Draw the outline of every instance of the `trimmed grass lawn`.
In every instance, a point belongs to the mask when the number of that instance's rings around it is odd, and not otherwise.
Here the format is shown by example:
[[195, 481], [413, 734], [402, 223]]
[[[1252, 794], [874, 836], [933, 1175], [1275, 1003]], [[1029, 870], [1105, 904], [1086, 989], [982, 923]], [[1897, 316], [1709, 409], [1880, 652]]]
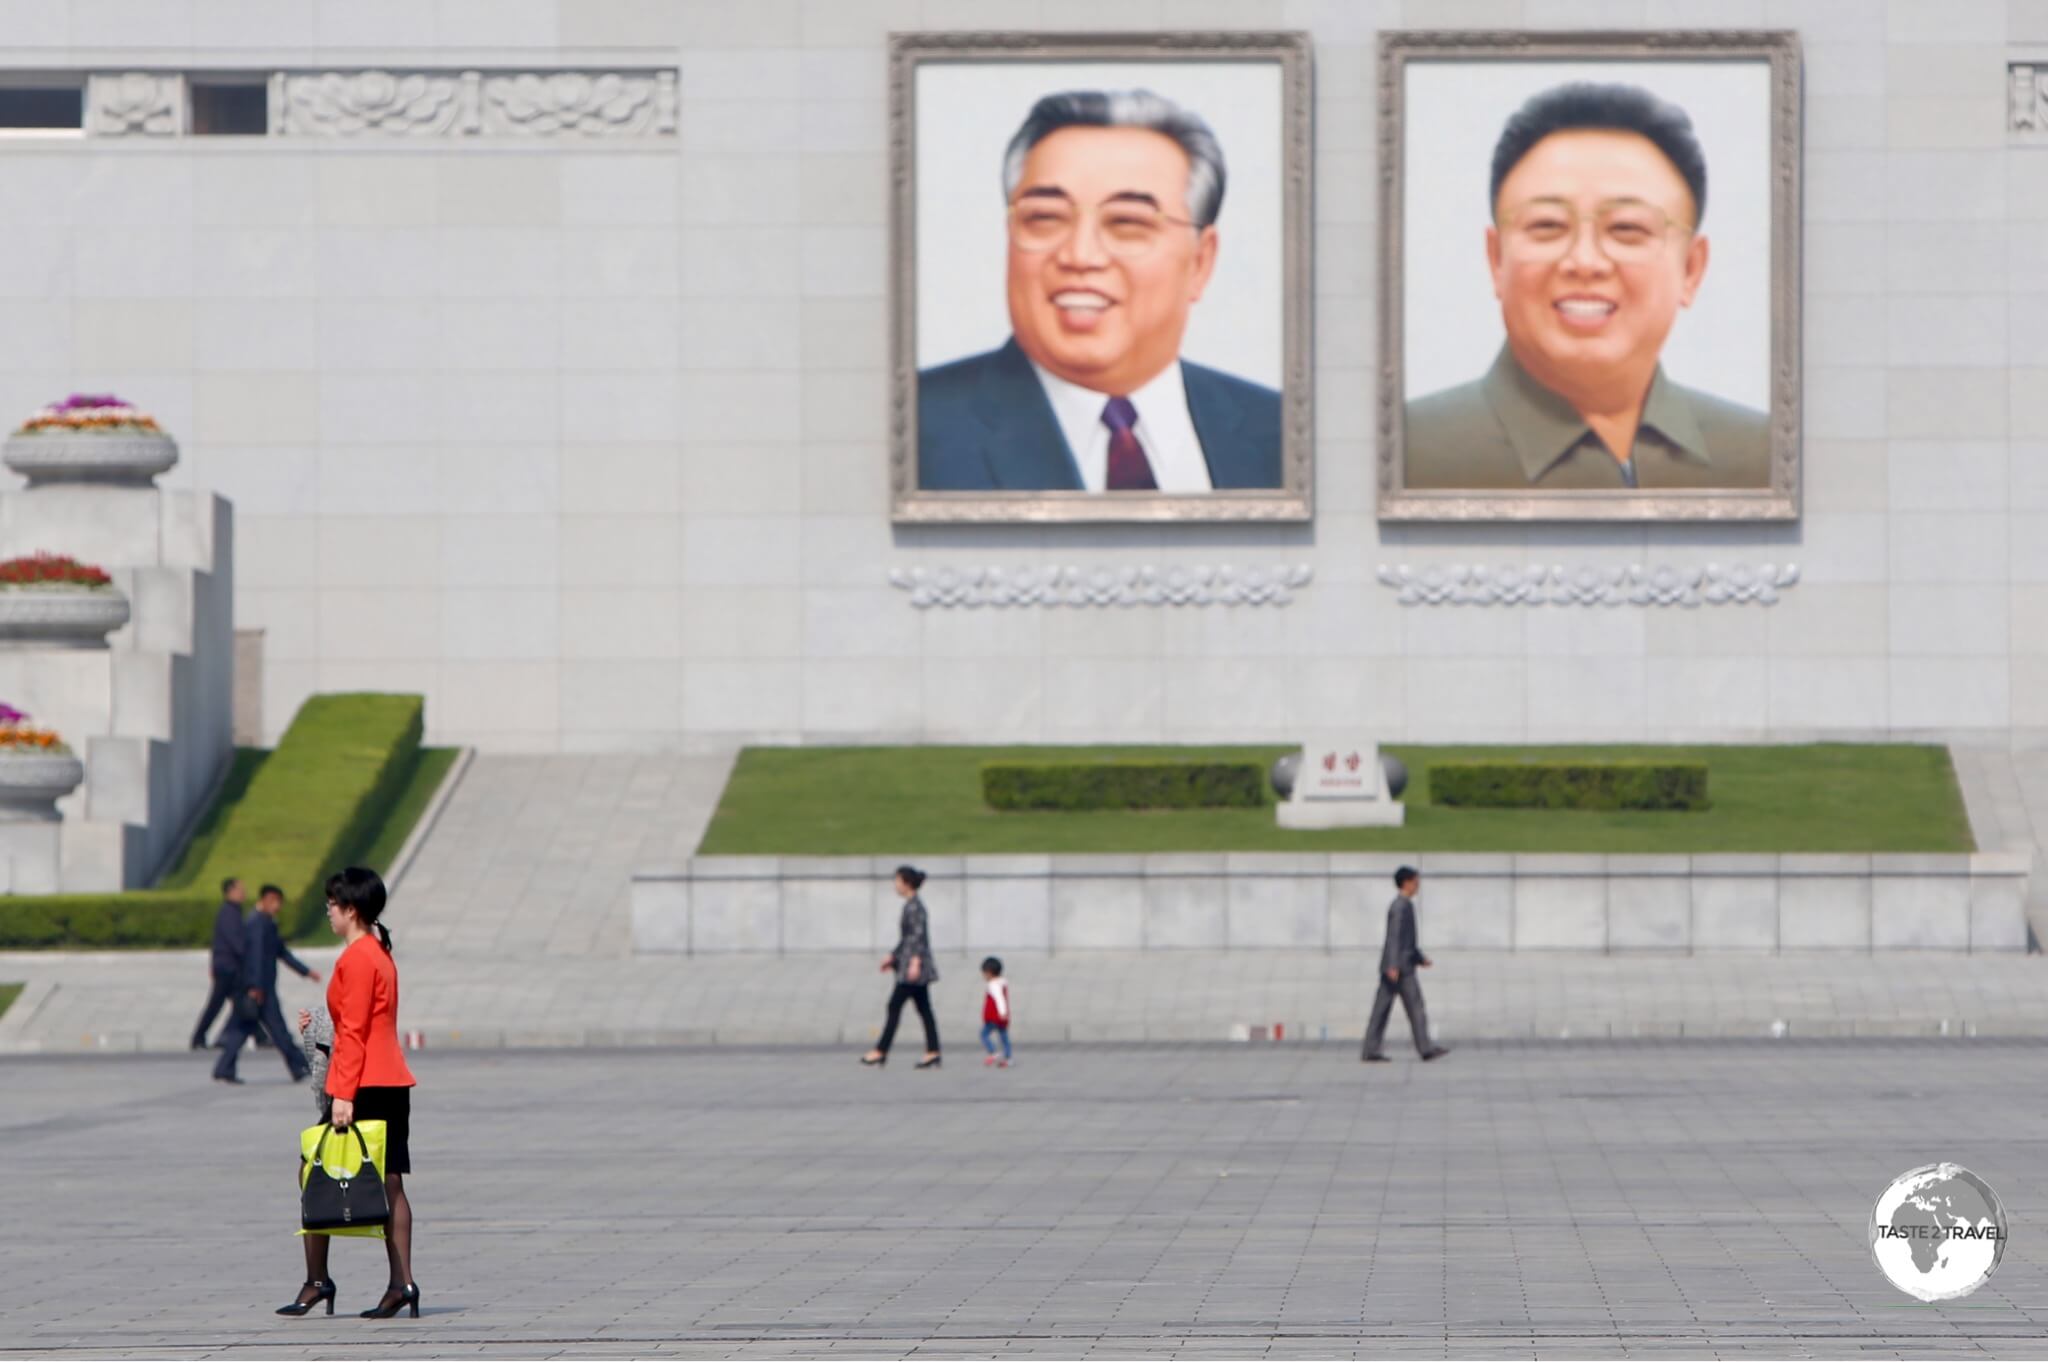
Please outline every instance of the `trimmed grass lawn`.
[[354, 861], [387, 875], [417, 822], [459, 756], [460, 748], [422, 748], [400, 796], [369, 846], [358, 852]]
[[[995, 812], [982, 803], [978, 769], [986, 761], [1132, 758], [1254, 761], [1265, 769], [1287, 747], [974, 747], [750, 748], [743, 751], [699, 849], [699, 855], [925, 855], [990, 853], [1367, 850], [1584, 853], [1965, 852], [1975, 847], [1946, 747], [1929, 745], [1823, 744], [1798, 746], [1710, 746], [1386, 747], [1411, 771], [1406, 826], [1392, 829], [1281, 830], [1270, 808], [1171, 811]], [[1593, 759], [1706, 761], [1712, 809], [1695, 812], [1609, 812], [1454, 809], [1430, 804], [1427, 769], [1435, 761]]]
[[234, 753], [230, 771], [218, 794], [203, 816], [175, 866], [161, 879], [158, 888], [189, 888], [221, 833], [231, 812], [243, 799], [254, 776], [271, 754], [271, 749], [237, 747]]
[[[459, 756], [459, 748], [421, 748], [399, 797], [368, 845], [356, 849], [349, 860], [386, 874], [421, 814]], [[251, 780], [270, 755], [269, 749], [237, 748], [232, 769], [217, 799], [207, 812], [172, 872], [161, 881], [161, 888], [188, 888], [236, 804], [245, 796]], [[317, 923], [317, 936], [326, 932], [324, 920]], [[252, 897], [257, 885], [249, 885]]]
[[0, 1016], [4, 1016], [7, 1010], [23, 991], [25, 985], [18, 983], [0, 984]]

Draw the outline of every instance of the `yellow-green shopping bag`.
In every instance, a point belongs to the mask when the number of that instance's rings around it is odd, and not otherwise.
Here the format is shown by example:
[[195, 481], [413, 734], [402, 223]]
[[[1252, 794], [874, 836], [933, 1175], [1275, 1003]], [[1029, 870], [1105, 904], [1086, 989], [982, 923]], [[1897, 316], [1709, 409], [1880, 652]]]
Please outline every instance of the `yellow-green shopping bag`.
[[383, 1120], [362, 1120], [341, 1131], [324, 1122], [300, 1132], [302, 1228], [297, 1233], [383, 1238], [389, 1217], [389, 1203], [382, 1172], [386, 1162], [387, 1126]]

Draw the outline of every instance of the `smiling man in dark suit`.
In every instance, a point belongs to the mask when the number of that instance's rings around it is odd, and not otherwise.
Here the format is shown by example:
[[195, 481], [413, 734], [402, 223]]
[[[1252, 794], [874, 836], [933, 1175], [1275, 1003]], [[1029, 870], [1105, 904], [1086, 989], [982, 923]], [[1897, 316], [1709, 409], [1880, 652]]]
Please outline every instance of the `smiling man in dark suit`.
[[1188, 317], [1215, 270], [1224, 175], [1221, 148], [1205, 121], [1152, 93], [1079, 91], [1041, 98], [1011, 142], [1003, 164], [1008, 206], [1007, 300], [1014, 335], [999, 349], [922, 371], [919, 377], [919, 488], [928, 491], [1204, 492], [1232, 488], [1278, 488], [1282, 482], [1280, 393], [1270, 388], [1181, 359]]

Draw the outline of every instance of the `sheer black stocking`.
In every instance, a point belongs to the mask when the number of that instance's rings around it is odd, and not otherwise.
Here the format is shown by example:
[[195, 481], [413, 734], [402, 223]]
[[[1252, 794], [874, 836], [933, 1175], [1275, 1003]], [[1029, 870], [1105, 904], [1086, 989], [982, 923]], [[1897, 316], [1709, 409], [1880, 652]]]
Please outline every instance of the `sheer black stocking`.
[[390, 1308], [403, 1297], [405, 1287], [412, 1281], [411, 1270], [412, 1215], [408, 1197], [404, 1188], [404, 1175], [393, 1173], [385, 1179], [391, 1214], [386, 1230], [385, 1242], [390, 1276], [388, 1288], [380, 1303], [380, 1308]]
[[[404, 1289], [411, 1281], [411, 1246], [412, 1214], [403, 1183], [403, 1175], [394, 1173], [387, 1177], [386, 1188], [392, 1215], [386, 1229], [385, 1245], [389, 1270], [389, 1286], [380, 1303], [380, 1308], [390, 1308], [403, 1297]], [[301, 1288], [296, 1300], [302, 1304], [318, 1299], [323, 1285], [327, 1284], [331, 1237], [323, 1234], [308, 1234], [303, 1237], [307, 1284]]]
[[307, 1304], [320, 1298], [327, 1279], [330, 1237], [323, 1234], [306, 1234], [303, 1238], [306, 1267], [306, 1282], [296, 1297], [296, 1303]]

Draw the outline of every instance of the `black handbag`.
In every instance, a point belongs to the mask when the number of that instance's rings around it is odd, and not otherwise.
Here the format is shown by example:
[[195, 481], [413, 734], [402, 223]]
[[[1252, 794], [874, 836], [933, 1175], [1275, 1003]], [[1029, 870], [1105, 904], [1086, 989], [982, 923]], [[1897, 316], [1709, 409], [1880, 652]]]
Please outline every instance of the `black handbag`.
[[368, 1155], [367, 1145], [359, 1129], [351, 1125], [347, 1134], [355, 1137], [361, 1157], [359, 1166], [352, 1176], [330, 1171], [322, 1162], [329, 1136], [323, 1135], [315, 1148], [302, 1192], [302, 1228], [310, 1232], [363, 1228], [389, 1224], [390, 1207], [384, 1181]]

